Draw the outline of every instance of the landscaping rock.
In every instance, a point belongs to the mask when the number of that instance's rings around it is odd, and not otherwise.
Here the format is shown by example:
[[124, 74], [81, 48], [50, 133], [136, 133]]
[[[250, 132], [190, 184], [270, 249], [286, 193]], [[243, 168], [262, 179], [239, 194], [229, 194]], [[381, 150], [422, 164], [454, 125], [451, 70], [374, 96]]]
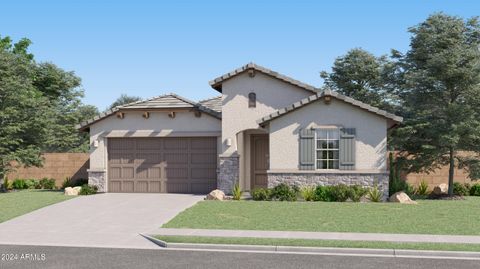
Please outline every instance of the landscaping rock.
[[390, 202], [392, 202], [404, 204], [417, 204], [417, 202], [410, 199], [410, 198], [405, 192], [401, 191], [398, 192], [393, 194], [389, 199]]
[[449, 193], [448, 192], [448, 185], [444, 183], [443, 183], [439, 185], [434, 187], [433, 191], [431, 192], [434, 194], [438, 196], [445, 194]]
[[81, 188], [82, 187], [78, 186], [73, 188], [71, 187], [69, 187], [65, 188], [64, 193], [67, 196], [74, 196], [79, 195], [79, 193], [81, 189]]
[[212, 191], [207, 195], [206, 200], [221, 200], [219, 201], [225, 200], [225, 193], [222, 191], [217, 189]]

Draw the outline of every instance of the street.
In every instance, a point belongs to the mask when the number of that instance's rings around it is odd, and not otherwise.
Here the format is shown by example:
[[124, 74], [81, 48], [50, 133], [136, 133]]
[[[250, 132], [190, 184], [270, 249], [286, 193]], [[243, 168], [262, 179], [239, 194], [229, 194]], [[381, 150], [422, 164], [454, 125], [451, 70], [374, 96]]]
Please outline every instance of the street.
[[172, 250], [160, 249], [156, 250], [93, 248], [65, 247], [37, 246], [0, 245], [0, 268], [56, 268], [60, 269], [71, 268], [133, 268], [138, 269], [149, 268], [273, 268], [278, 269], [285, 268], [400, 268], [414, 269], [419, 268], [434, 268], [438, 269], [457, 268], [479, 268], [479, 260], [459, 260], [381, 257], [365, 257], [351, 256], [287, 254], [224, 252], [180, 250]]

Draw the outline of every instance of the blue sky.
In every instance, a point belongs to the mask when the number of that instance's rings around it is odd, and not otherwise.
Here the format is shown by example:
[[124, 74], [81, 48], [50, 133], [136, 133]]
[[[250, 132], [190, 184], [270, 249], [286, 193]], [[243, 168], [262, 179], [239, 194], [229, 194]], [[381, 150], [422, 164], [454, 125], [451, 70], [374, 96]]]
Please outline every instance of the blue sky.
[[121, 93], [140, 96], [145, 98], [171, 92], [196, 100], [218, 95], [208, 86], [208, 81], [251, 61], [315, 86], [323, 84], [318, 73], [323, 70], [329, 70], [335, 58], [355, 47], [361, 47], [377, 55], [388, 54], [391, 48], [405, 51], [409, 44], [408, 28], [422, 21], [431, 13], [440, 11], [465, 18], [480, 15], [480, 1], [403, 0], [399, 1], [252, 1], [243, 0], [234, 2], [220, 1], [12, 1], [1, 3], [0, 36], [10, 35], [15, 41], [24, 36], [34, 41], [31, 50], [39, 61], [50, 61], [67, 70], [72, 70], [81, 77], [85, 95], [84, 102], [98, 106], [102, 110], [115, 100]]

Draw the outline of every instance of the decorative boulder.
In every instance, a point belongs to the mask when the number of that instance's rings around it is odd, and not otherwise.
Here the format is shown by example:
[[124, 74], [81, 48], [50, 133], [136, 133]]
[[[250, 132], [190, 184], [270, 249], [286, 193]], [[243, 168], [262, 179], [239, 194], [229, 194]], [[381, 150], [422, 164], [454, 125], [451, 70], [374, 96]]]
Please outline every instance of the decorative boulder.
[[443, 183], [439, 185], [434, 187], [433, 192], [432, 190], [433, 194], [434, 194], [438, 196], [441, 195], [447, 194], [448, 192], [448, 185], [444, 183]]
[[219, 201], [225, 200], [225, 193], [222, 191], [217, 189], [212, 191], [207, 195], [206, 200], [221, 200]]
[[66, 189], [65, 187], [64, 194], [67, 196], [74, 196], [79, 195], [79, 193], [81, 189], [81, 187], [77, 187], [71, 188], [73, 187], [67, 187]]
[[405, 192], [401, 191], [394, 193], [389, 199], [390, 202], [400, 203], [403, 204], [417, 204], [417, 202], [412, 200], [411, 199]]

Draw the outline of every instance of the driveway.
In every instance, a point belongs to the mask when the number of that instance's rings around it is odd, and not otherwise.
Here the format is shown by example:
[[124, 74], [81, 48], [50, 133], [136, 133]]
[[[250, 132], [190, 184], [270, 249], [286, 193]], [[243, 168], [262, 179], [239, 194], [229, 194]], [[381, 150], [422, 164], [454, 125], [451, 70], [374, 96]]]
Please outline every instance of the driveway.
[[129, 248], [157, 248], [157, 246], [139, 235], [156, 229], [182, 211], [204, 198], [199, 196], [184, 194], [135, 194], [107, 193], [89, 196], [83, 196], [49, 206], [5, 222], [0, 224], [0, 244], [39, 245], [67, 246], [102, 247]]

